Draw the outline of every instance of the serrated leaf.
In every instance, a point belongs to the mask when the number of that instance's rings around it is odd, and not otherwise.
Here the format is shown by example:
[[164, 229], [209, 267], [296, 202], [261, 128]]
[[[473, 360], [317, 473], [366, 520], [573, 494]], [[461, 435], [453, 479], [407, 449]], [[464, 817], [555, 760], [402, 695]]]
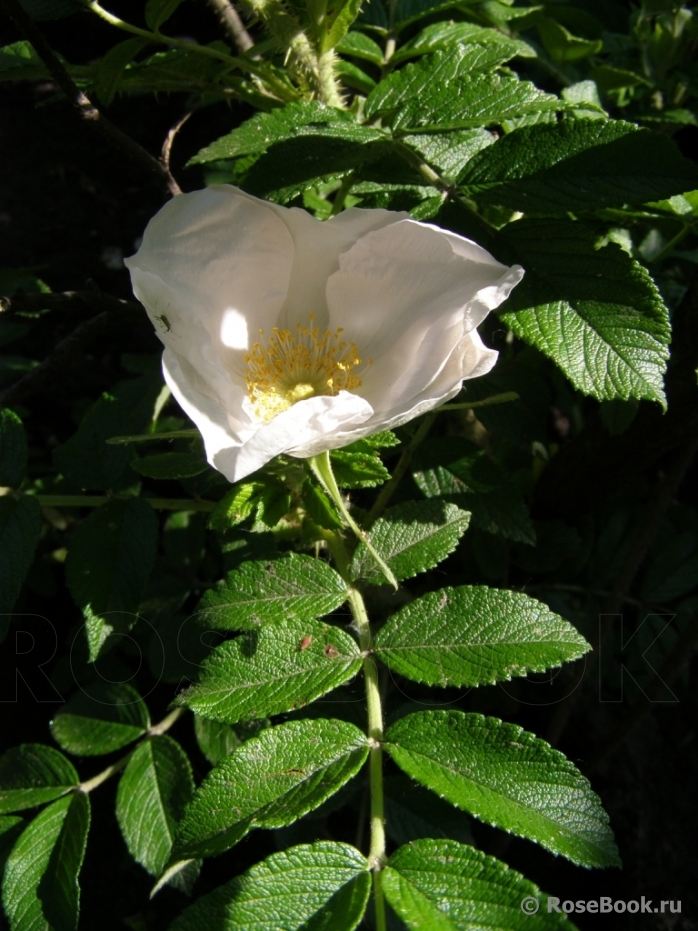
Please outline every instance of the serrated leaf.
[[182, 452], [166, 452], [145, 457], [132, 461], [131, 466], [139, 474], [155, 479], [176, 479], [195, 476], [205, 471], [208, 467], [206, 462], [199, 454]]
[[43, 21], [60, 19], [82, 11], [84, 7], [80, 0], [21, 0], [21, 5], [32, 18], [37, 21]]
[[15, 412], [9, 409], [0, 409], [0, 486], [15, 488], [20, 485], [25, 475], [27, 462], [27, 439], [21, 419]]
[[528, 213], [563, 214], [567, 211], [584, 211], [628, 204], [640, 204], [674, 195], [698, 187], [698, 168], [683, 156], [668, 137], [622, 121], [577, 119], [522, 128], [507, 134], [492, 146], [470, 160], [459, 180], [462, 188], [468, 195], [486, 203], [493, 203]]
[[538, 843], [550, 851], [587, 867], [619, 866], [620, 862], [606, 814], [587, 780], [564, 755], [520, 727], [492, 718], [455, 711], [425, 711], [405, 716], [390, 727], [386, 735], [386, 751], [405, 772], [455, 805], [485, 822]]
[[395, 672], [415, 681], [436, 685], [478, 686], [546, 670], [581, 657], [590, 647], [571, 624], [549, 610], [546, 605], [523, 594], [480, 586], [461, 586], [428, 593], [395, 613], [375, 637], [375, 654]]
[[[31, 44], [27, 41], [21, 41], [3, 46], [0, 50], [0, 76], [2, 80], [14, 80], [43, 78], [47, 76], [46, 67], [36, 54]], [[12, 293], [8, 290], [2, 293]]]
[[207, 657], [201, 668], [200, 682], [177, 697], [176, 704], [187, 706], [200, 715], [230, 724], [276, 714], [302, 707], [358, 674], [361, 664], [360, 651], [355, 640], [339, 628], [321, 622], [290, 618], [265, 625], [258, 631], [250, 631], [220, 645]]
[[364, 33], [356, 31], [351, 31], [346, 34], [335, 47], [337, 52], [357, 58], [368, 61], [380, 67], [383, 63], [384, 59], [383, 51], [378, 44]]
[[371, 880], [366, 859], [354, 848], [347, 844], [328, 841], [319, 841], [311, 845], [298, 846], [272, 855], [243, 874], [198, 900], [175, 921], [169, 931], [201, 931], [214, 928], [218, 931], [234, 931], [253, 928], [257, 931], [354, 931], [363, 916], [371, 887]]
[[526, 275], [507, 302], [503, 318], [517, 336], [534, 345], [557, 364], [579, 391], [601, 400], [638, 398], [665, 403], [663, 380], [670, 338], [668, 312], [648, 272], [614, 243], [597, 249], [594, 232], [577, 221], [523, 219], [506, 227], [499, 236], [515, 252], [526, 270]]
[[147, 0], [145, 7], [145, 17], [146, 23], [151, 30], [157, 32], [160, 26], [168, 20], [174, 13], [182, 2], [182, 0]]
[[201, 622], [216, 628], [233, 630], [256, 629], [260, 624], [294, 618], [300, 620], [311, 620], [329, 613], [341, 605], [347, 598], [347, 588], [339, 575], [326, 563], [308, 556], [291, 553], [281, 559], [270, 561], [263, 560], [247, 562], [227, 575], [221, 586], [206, 593], [199, 604], [197, 616]]
[[[240, 746], [243, 741], [234, 728], [213, 720], [195, 715], [193, 719], [196, 739], [200, 750], [211, 764], [215, 765], [223, 760], [235, 749]], [[254, 735], [249, 733], [248, 737]]]
[[369, 753], [367, 737], [354, 725], [338, 720], [308, 719], [285, 723], [263, 731], [260, 736], [247, 741], [211, 772], [197, 790], [194, 798], [187, 808], [178, 829], [173, 859], [215, 855], [230, 848], [255, 827], [274, 828], [290, 824], [325, 801], [358, 772]]
[[314, 523], [321, 527], [331, 530], [341, 530], [345, 527], [343, 521], [336, 507], [318, 483], [310, 477], [303, 486], [303, 503], [307, 513]]
[[[407, 502], [388, 509], [382, 518], [378, 519], [368, 534], [368, 540], [391, 569], [398, 580], [407, 579], [434, 567], [454, 551], [470, 520], [470, 514], [451, 504], [435, 499], [429, 501]], [[349, 570], [352, 578], [359, 579], [374, 584], [384, 584], [384, 577], [365, 545], [360, 542]]]
[[57, 800], [41, 812], [22, 833], [7, 859], [3, 883], [3, 903], [12, 931], [76, 931], [79, 911], [79, 895], [78, 876], [83, 860], [90, 817], [89, 799], [85, 793], [78, 792]]
[[154, 511], [143, 499], [131, 498], [127, 500], [112, 500], [96, 509], [78, 528], [70, 544], [66, 560], [66, 579], [72, 595], [85, 617], [90, 661], [94, 661], [112, 632], [125, 632], [135, 623], [139, 604], [154, 561], [157, 547], [158, 525]]
[[0, 758], [0, 813], [16, 811], [30, 808], [54, 800], [79, 784], [79, 777], [73, 766], [57, 749], [41, 744], [24, 744], [6, 751]]
[[183, 815], [186, 806], [193, 796], [195, 788], [189, 760], [179, 744], [167, 735], [152, 736], [136, 748], [119, 782], [116, 805], [116, 816], [130, 854], [150, 873], [156, 876], [161, 873], [169, 860], [177, 824]]
[[498, 534], [514, 541], [534, 545], [535, 532], [522, 495], [510, 475], [485, 452], [469, 441], [458, 437], [436, 437], [419, 449], [414, 459], [412, 469], [415, 482], [424, 495], [430, 498], [443, 497], [470, 512], [472, 525], [489, 533]]
[[383, 483], [390, 478], [390, 474], [383, 464], [378, 456], [371, 452], [356, 452], [343, 449], [331, 451], [330, 457], [334, 474], [338, 485], [345, 488], [357, 488], [374, 487]]
[[[471, 931], [485, 927], [490, 931], [546, 931], [560, 928], [575, 931], [564, 913], [547, 912], [547, 899], [535, 885], [500, 861], [469, 846], [447, 839], [421, 839], [399, 849], [392, 855], [382, 874], [382, 881], [387, 901], [411, 931], [422, 931], [427, 928], [434, 931]], [[530, 911], [524, 909], [525, 903], [530, 903]]]
[[96, 71], [94, 88], [97, 96], [102, 103], [109, 105], [114, 98], [118, 90], [121, 78], [127, 66], [134, 58], [149, 42], [145, 39], [139, 38], [131, 38], [120, 43], [110, 49], [99, 62]]
[[[498, 64], [518, 55], [535, 58], [535, 54], [529, 45], [523, 41], [510, 38], [494, 28], [486, 28], [467, 22], [444, 21], [431, 24], [425, 28], [414, 38], [402, 45], [391, 59], [391, 64], [395, 66], [411, 58], [443, 50], [451, 50], [455, 44], [465, 47], [488, 46], [499, 49], [492, 60]], [[476, 65], [481, 67], [480, 62], [489, 60], [476, 58]], [[483, 67], [492, 67], [488, 63]]]
[[59, 711], [51, 723], [51, 733], [58, 744], [67, 752], [80, 756], [90, 756], [108, 754], [127, 745], [142, 736], [151, 724], [147, 707], [136, 690], [126, 683], [112, 683], [99, 679], [89, 686], [80, 689]]
[[542, 17], [535, 22], [545, 49], [555, 62], [568, 62], [575, 61], [597, 54], [603, 47], [603, 39], [586, 39], [574, 35], [565, 27], [550, 17]]
[[[0, 615], [10, 613], [20, 593], [22, 585], [32, 563], [41, 530], [41, 510], [35, 499], [29, 496], [0, 496]], [[0, 618], [0, 639], [2, 639], [2, 621], [7, 619]]]
[[291, 496], [288, 490], [280, 483], [268, 483], [260, 496], [257, 511], [257, 520], [267, 527], [274, 528], [288, 512], [291, 506]]
[[0, 816], [0, 878], [2, 876], [7, 858], [12, 848], [16, 842], [26, 823], [22, 817], [11, 815]]
[[282, 203], [290, 201], [317, 179], [341, 175], [383, 155], [392, 153], [383, 133], [370, 127], [357, 124], [353, 126], [342, 124], [330, 126], [324, 133], [305, 134], [279, 142], [269, 147], [255, 162], [248, 173], [243, 184], [244, 190], [254, 195]]
[[274, 144], [305, 135], [321, 136], [327, 134], [336, 138], [362, 142], [374, 138], [381, 138], [381, 134], [357, 123], [352, 114], [314, 102], [290, 103], [267, 113], [259, 113], [228, 134], [200, 151], [188, 164], [197, 164], [263, 153]]
[[456, 130], [447, 133], [407, 135], [402, 138], [402, 142], [418, 153], [431, 165], [450, 178], [455, 178], [460, 174], [465, 166], [475, 155], [495, 142], [495, 134], [483, 129], [471, 129], [467, 130]]
[[389, 120], [393, 129], [405, 132], [422, 129], [445, 130], [500, 124], [505, 120], [531, 113], [558, 110], [565, 107], [557, 97], [540, 91], [531, 83], [496, 74], [477, 72], [478, 67], [485, 69], [510, 56], [496, 46], [461, 46], [446, 52], [437, 52], [390, 75], [380, 83], [366, 100], [366, 115], [369, 120], [380, 116]]
[[223, 497], [209, 517], [209, 527], [215, 530], [224, 531], [242, 522], [253, 514], [259, 502], [259, 498], [266, 486], [263, 482], [252, 481], [237, 485]]

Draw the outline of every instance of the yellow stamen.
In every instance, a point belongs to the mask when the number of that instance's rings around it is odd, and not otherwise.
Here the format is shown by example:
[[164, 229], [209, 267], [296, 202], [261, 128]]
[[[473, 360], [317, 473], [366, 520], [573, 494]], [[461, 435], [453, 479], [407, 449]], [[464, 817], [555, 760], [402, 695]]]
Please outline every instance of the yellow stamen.
[[245, 356], [247, 366], [246, 385], [255, 415], [262, 420], [268, 421], [297, 402], [318, 395], [336, 396], [342, 390], [351, 391], [361, 386], [361, 379], [351, 371], [361, 363], [357, 346], [342, 339], [343, 328], [337, 328], [332, 334], [328, 329], [321, 333], [314, 323], [314, 315], [309, 315], [307, 327], [297, 324], [295, 333], [287, 329], [273, 328], [269, 337], [265, 341], [263, 329], [259, 331], [260, 338]]

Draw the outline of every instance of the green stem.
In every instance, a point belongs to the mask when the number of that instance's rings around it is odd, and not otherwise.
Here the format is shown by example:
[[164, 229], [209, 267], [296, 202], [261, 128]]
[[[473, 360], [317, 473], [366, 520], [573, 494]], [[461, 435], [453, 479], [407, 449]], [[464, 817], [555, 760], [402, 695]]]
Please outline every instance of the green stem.
[[478, 401], [467, 402], [451, 404], [445, 404], [439, 407], [437, 411], [458, 410], [466, 410], [504, 403], [518, 400], [520, 396], [516, 392], [510, 391], [494, 395]]
[[[112, 496], [74, 495], [33, 495], [41, 507], [98, 507], [117, 498]], [[152, 508], [166, 510], [199, 511], [209, 512], [215, 510], [216, 502], [194, 499], [143, 498]]]
[[370, 542], [365, 532], [360, 528], [351, 515], [344, 501], [333, 473], [329, 451], [327, 451], [308, 459], [310, 467], [339, 510], [346, 524], [366, 547], [380, 568], [386, 578], [397, 591], [398, 583], [393, 572], [378, 553]]
[[692, 229], [692, 225], [686, 223], [679, 232], [672, 237], [651, 259], [647, 260], [650, 265], [658, 262], [665, 258], [675, 246], [679, 244], [688, 234]]
[[[124, 769], [135, 751], [136, 747], [120, 759], [95, 776], [79, 785], [78, 790], [87, 794], [107, 780], [112, 776]], [[186, 709], [178, 708], [168, 714], [162, 721], [148, 729], [146, 737], [163, 734], [179, 719]]]
[[216, 49], [193, 42], [163, 35], [159, 32], [155, 32], [138, 27], [126, 22], [103, 8], [96, 0], [85, 0], [86, 6], [98, 16], [113, 26], [154, 43], [193, 52], [222, 61], [231, 66], [255, 75], [265, 81], [269, 89], [273, 91], [280, 99], [290, 101], [296, 100], [298, 96], [293, 89], [282, 81], [274, 77], [263, 64], [248, 58], [242, 58], [229, 55]]
[[373, 641], [369, 618], [361, 593], [352, 585], [347, 575], [349, 559], [343, 540], [339, 534], [327, 531], [325, 536], [339, 571], [348, 584], [348, 601], [359, 637], [359, 643], [363, 659], [363, 670], [366, 689], [368, 722], [370, 806], [370, 843], [368, 855], [369, 866], [373, 874], [373, 881], [376, 927], [377, 931], [386, 931], [386, 912], [380, 872], [386, 864], [386, 851], [382, 745], [384, 741], [383, 716], [378, 671], [373, 652]]
[[340, 213], [344, 206], [347, 197], [355, 180], [354, 174], [353, 172], [349, 174], [342, 180], [341, 185], [335, 196], [330, 214], [331, 217]]

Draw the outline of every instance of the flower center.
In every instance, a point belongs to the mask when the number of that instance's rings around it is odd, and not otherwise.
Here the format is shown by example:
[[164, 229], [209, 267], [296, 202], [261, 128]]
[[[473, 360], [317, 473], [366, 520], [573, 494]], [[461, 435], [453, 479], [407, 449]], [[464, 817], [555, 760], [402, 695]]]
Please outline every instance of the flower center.
[[337, 328], [333, 333], [328, 330], [321, 333], [310, 314], [307, 327], [297, 323], [295, 331], [273, 328], [269, 337], [265, 338], [263, 329], [259, 331], [259, 339], [245, 356], [247, 367], [246, 381], [248, 393], [255, 414], [259, 419], [268, 421], [297, 402], [318, 395], [335, 396], [342, 390], [354, 390], [362, 384], [360, 377], [351, 371], [361, 363], [356, 345], [342, 338], [343, 328]]

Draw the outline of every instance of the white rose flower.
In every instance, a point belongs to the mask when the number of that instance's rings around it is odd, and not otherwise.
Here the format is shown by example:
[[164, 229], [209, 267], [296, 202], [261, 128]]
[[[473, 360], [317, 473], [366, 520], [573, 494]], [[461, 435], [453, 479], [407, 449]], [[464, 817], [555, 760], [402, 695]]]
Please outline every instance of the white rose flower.
[[281, 453], [304, 458], [352, 443], [362, 437], [397, 426], [444, 403], [459, 392], [463, 380], [489, 372], [498, 354], [484, 346], [475, 327], [508, 296], [523, 274], [521, 267], [504, 267], [476, 243], [432, 225], [413, 221], [408, 214], [378, 209], [349, 209], [322, 223], [299, 208], [285, 208], [253, 197], [231, 186], [221, 185], [175, 197], [150, 221], [137, 254], [126, 260], [136, 296], [145, 306], [165, 347], [163, 362], [165, 378], [175, 398], [201, 431], [209, 463], [235, 483]]

